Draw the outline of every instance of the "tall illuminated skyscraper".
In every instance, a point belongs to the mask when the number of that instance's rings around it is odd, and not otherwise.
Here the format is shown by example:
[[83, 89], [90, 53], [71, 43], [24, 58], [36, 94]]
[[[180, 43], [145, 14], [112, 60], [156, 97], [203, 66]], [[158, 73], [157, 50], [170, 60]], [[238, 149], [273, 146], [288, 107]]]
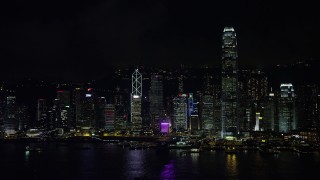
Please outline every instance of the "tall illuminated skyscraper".
[[112, 126], [108, 126], [108, 128], [106, 124], [107, 120], [107, 110], [109, 106], [107, 106], [107, 102], [105, 97], [97, 97], [94, 101], [94, 128], [99, 130], [106, 129], [114, 129], [113, 126], [113, 121], [111, 124]]
[[73, 119], [74, 119], [72, 123], [74, 127], [76, 127], [80, 128], [83, 124], [83, 113], [82, 113], [84, 109], [84, 102], [83, 104], [85, 97], [85, 91], [83, 87], [76, 87], [73, 91], [73, 99], [72, 103], [73, 113]]
[[239, 132], [239, 122], [237, 116], [238, 82], [238, 59], [237, 42], [236, 35], [235, 31], [233, 27], [225, 27], [223, 31], [222, 40], [222, 55], [221, 88], [221, 111], [222, 127], [221, 136], [223, 139], [226, 135], [233, 134]]
[[163, 101], [163, 77], [162, 75], [154, 74], [152, 75], [151, 76], [151, 82], [149, 98], [150, 98], [150, 113], [152, 117], [152, 122], [155, 130], [160, 131], [160, 121], [162, 117], [161, 118], [164, 108]]
[[173, 107], [174, 112], [173, 117], [173, 124], [176, 131], [186, 131], [188, 128], [188, 99], [187, 94], [179, 94], [178, 96], [173, 99], [174, 109]]
[[281, 93], [280, 91], [279, 108], [279, 131], [282, 132], [288, 132], [292, 130], [296, 130], [297, 124], [296, 112], [295, 105], [295, 95], [293, 85], [290, 83], [286, 83], [288, 84], [281, 84], [280, 87]]
[[57, 99], [59, 99], [59, 105], [60, 115], [61, 119], [59, 124], [58, 127], [61, 128], [65, 128], [70, 127], [71, 123], [70, 121], [71, 117], [71, 111], [70, 107], [71, 103], [70, 91], [64, 90], [58, 90], [57, 93]]
[[202, 109], [201, 113], [202, 123], [202, 129], [207, 130], [213, 130], [214, 128], [214, 100], [212, 95], [206, 94], [202, 96]]
[[77, 127], [78, 125], [83, 129], [89, 129], [93, 127], [94, 125], [94, 109], [95, 105], [94, 105], [96, 97], [96, 95], [93, 90], [92, 88], [88, 88], [85, 91], [84, 97], [81, 97], [83, 101], [82, 104], [83, 102], [81, 109], [81, 120], [80, 118], [78, 122], [77, 120]]
[[104, 109], [105, 117], [105, 128], [110, 130], [111, 128], [111, 130], [114, 129], [115, 125], [114, 127], [115, 123], [115, 108], [114, 104], [106, 104]]
[[131, 103], [131, 116], [132, 128], [135, 130], [141, 130], [142, 128], [141, 106], [142, 92], [142, 75], [140, 74], [138, 69], [135, 69], [134, 73], [132, 75], [132, 84]]
[[117, 87], [115, 92], [114, 99], [114, 113], [115, 123], [114, 127], [117, 131], [118, 130], [126, 129], [127, 117], [128, 112], [126, 110], [128, 109], [125, 107], [124, 96], [122, 92], [119, 87]]
[[45, 129], [45, 124], [47, 120], [47, 109], [46, 100], [44, 99], [38, 99], [37, 108], [37, 120], [36, 127], [41, 129]]
[[7, 99], [6, 108], [6, 118], [4, 120], [4, 124], [5, 132], [8, 134], [15, 134], [18, 129], [18, 124], [19, 126], [16, 116], [16, 97], [14, 96], [9, 96], [5, 99]]

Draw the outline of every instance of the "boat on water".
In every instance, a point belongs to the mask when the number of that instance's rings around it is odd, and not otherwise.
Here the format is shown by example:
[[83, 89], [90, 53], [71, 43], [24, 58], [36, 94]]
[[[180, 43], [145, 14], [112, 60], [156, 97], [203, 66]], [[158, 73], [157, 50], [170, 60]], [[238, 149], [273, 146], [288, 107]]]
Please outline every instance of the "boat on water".
[[169, 149], [191, 149], [193, 147], [191, 143], [190, 142], [188, 137], [181, 137], [179, 141], [178, 141], [174, 144], [169, 144]]
[[131, 150], [144, 149], [148, 149], [155, 148], [159, 147], [157, 145], [157, 143], [147, 142], [131, 142], [129, 145], [129, 149]]
[[182, 141], [178, 141], [178, 142], [175, 143], [177, 144], [170, 144], [169, 147], [171, 149], [188, 149], [192, 148], [192, 145], [187, 143], [187, 142]]
[[130, 145], [130, 143], [126, 141], [120, 141], [122, 142], [118, 142], [117, 146], [120, 147], [124, 147], [122, 148], [126, 147], [129, 147]]
[[200, 153], [201, 151], [201, 150], [197, 148], [193, 148], [189, 150], [185, 150], [180, 152], [180, 156], [184, 156], [188, 154], [196, 153]]
[[260, 153], [265, 154], [278, 154], [281, 152], [277, 149], [275, 148], [277, 147], [259, 147], [258, 149]]
[[200, 153], [202, 151], [200, 149], [196, 148], [192, 148], [192, 150], [191, 148], [189, 152], [192, 153]]
[[26, 146], [25, 150], [29, 152], [41, 152], [42, 150], [42, 148], [38, 147]]
[[131, 150], [135, 150], [144, 149], [143, 145], [141, 144], [134, 144], [130, 146], [129, 149]]
[[306, 144], [301, 144], [297, 146], [294, 147], [293, 150], [298, 153], [301, 154], [311, 154], [315, 152], [315, 150], [310, 144], [304, 143]]

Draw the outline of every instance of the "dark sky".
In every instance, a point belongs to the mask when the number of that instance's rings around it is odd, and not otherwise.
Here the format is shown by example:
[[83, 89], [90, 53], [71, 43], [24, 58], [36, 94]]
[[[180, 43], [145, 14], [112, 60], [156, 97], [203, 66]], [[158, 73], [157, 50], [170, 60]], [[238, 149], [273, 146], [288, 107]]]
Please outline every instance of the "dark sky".
[[279, 63], [287, 63], [312, 58], [318, 58], [320, 37], [319, 32], [320, 20], [318, 16], [320, 7], [318, 0], [283, 3], [269, 1], [261, 2], [254, 0], [242, 1], [238, 0], [202, 1], [148, 0], [70, 1], [50, 0], [44, 1], [12, 1], [0, 3], [0, 58], [1, 62], [0, 79], [31, 76], [36, 77], [55, 77], [69, 79], [78, 79], [97, 78], [106, 74], [110, 67], [126, 66], [138, 64], [171, 67], [181, 64], [196, 65], [220, 65], [221, 36], [224, 26], [234, 26], [237, 32], [239, 49], [239, 66], [267, 66]]

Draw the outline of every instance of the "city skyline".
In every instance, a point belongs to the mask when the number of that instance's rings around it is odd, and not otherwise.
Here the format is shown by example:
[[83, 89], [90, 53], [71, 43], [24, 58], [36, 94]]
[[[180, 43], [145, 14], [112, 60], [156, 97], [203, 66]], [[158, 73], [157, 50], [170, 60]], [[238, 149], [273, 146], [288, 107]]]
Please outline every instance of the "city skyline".
[[306, 2], [302, 4], [293, 2], [289, 4], [285, 3], [259, 2], [252, 1], [240, 2], [236, 1], [220, 2], [184, 3], [164, 1], [156, 2], [132, 2], [96, 1], [91, 3], [73, 2], [62, 3], [58, 1], [50, 2], [24, 2], [16, 1], [3, 3], [1, 17], [2, 23], [0, 27], [1, 36], [1, 60], [6, 62], [7, 68], [0, 72], [1, 77], [9, 79], [25, 77], [33, 77], [56, 78], [72, 80], [80, 80], [95, 79], [103, 75], [112, 68], [135, 65], [165, 67], [177, 67], [181, 64], [192, 66], [204, 65], [215, 66], [220, 64], [221, 49], [221, 33], [225, 26], [233, 26], [237, 32], [238, 36], [239, 55], [240, 67], [267, 67], [278, 64], [286, 64], [303, 60], [318, 59], [317, 46], [320, 37], [316, 31], [320, 27], [316, 16], [317, 1]]
[[241, 1], [176, 1], [124, 0], [62, 1], [58, 0], [40, 1], [27, 1], [13, 0], [0, 3], [0, 174], [7, 179], [186, 179], [301, 179], [317, 177], [320, 164], [320, 57], [318, 51], [320, 42], [318, 11], [320, 4], [317, 0], [298, 2], [262, 2], [253, 0]]

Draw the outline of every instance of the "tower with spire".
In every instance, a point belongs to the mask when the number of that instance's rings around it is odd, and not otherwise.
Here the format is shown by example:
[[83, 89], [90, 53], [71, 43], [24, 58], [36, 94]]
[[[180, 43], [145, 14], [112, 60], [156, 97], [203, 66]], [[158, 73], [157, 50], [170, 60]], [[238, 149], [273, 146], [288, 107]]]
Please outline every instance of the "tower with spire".
[[135, 130], [141, 130], [142, 128], [141, 106], [142, 94], [142, 76], [140, 73], [138, 68], [136, 68], [133, 73], [132, 76], [132, 83], [131, 102], [131, 117], [132, 129]]
[[223, 31], [222, 40], [222, 52], [221, 87], [221, 114], [222, 126], [221, 137], [224, 138], [228, 135], [234, 135], [239, 133], [239, 119], [237, 118], [238, 92], [238, 57], [237, 42], [236, 33], [233, 27], [225, 27]]

